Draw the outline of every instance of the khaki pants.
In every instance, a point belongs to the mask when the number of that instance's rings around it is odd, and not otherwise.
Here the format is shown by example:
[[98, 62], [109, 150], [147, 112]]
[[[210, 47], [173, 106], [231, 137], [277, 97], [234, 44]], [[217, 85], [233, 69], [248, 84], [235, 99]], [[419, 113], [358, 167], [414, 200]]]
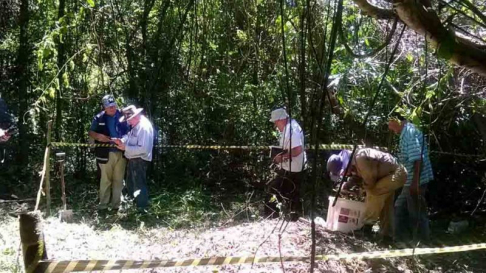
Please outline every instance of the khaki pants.
[[371, 225], [379, 220], [380, 232], [383, 236], [393, 236], [394, 210], [394, 192], [405, 184], [407, 177], [407, 171], [401, 164], [395, 171], [394, 173], [380, 179], [373, 188], [366, 189], [366, 193], [364, 223]]
[[[125, 169], [127, 162], [123, 156], [122, 152], [109, 152], [109, 161], [105, 164], [99, 164], [101, 172], [100, 189], [99, 193], [100, 203], [99, 207], [104, 208], [108, 207], [108, 203], [114, 209], [118, 209], [120, 205], [122, 189], [123, 189], [123, 181], [125, 173]], [[111, 197], [111, 203], [110, 200], [110, 195]]]

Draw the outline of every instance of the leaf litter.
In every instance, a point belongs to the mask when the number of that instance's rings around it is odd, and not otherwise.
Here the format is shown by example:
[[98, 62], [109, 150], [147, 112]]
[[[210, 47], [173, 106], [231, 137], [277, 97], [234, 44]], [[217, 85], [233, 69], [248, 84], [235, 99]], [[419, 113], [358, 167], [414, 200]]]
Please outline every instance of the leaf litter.
[[[276, 219], [234, 223], [230, 226], [224, 226], [209, 228], [173, 229], [161, 226], [146, 226], [144, 221], [137, 220], [137, 225], [126, 228], [118, 222], [108, 223], [101, 228], [92, 220], [82, 219], [76, 223], [69, 224], [60, 222], [57, 218], [51, 217], [44, 220], [43, 227], [47, 251], [49, 259], [62, 260], [114, 259], [129, 260], [182, 259], [222, 256], [279, 256], [279, 244], [282, 256], [310, 256], [311, 242], [311, 229], [309, 223], [303, 220], [282, 225], [282, 222]], [[427, 269], [421, 259], [413, 258], [391, 258], [387, 259], [330, 261], [317, 261], [315, 272], [472, 272], [456, 261], [450, 261], [451, 266], [447, 270], [436, 264], [434, 270]], [[18, 219], [10, 215], [0, 207], [0, 272], [21, 272], [22, 261], [18, 228]], [[284, 271], [280, 263], [187, 267], [160, 268], [140, 270], [124, 270], [124, 272], [289, 272], [309, 272], [310, 263], [288, 262], [284, 264]], [[327, 231], [318, 225], [316, 231], [317, 255], [384, 250], [375, 244], [346, 234]]]

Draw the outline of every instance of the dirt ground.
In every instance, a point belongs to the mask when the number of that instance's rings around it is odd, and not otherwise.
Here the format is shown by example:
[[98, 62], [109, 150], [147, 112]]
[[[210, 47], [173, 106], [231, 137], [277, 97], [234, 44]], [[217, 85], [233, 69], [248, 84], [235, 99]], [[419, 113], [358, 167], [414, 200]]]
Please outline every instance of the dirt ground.
[[[243, 256], [247, 255], [266, 256], [279, 256], [279, 244], [282, 256], [309, 256], [311, 245], [311, 229], [308, 222], [301, 220], [287, 224], [277, 220], [267, 220], [234, 222], [229, 225], [216, 227], [172, 230], [162, 226], [149, 225], [142, 219], [137, 219], [126, 226], [126, 219], [117, 215], [109, 215], [104, 217], [84, 215], [71, 224], [61, 223], [55, 216], [45, 219], [43, 228], [46, 240], [46, 246], [49, 258], [59, 260], [82, 259], [127, 259], [134, 260], [195, 258], [217, 256]], [[413, 258], [401, 258], [318, 262], [316, 272], [486, 272], [486, 251], [475, 251], [467, 253], [432, 255]], [[20, 209], [0, 205], [0, 272], [22, 272], [18, 220], [14, 215]], [[269, 264], [237, 265], [166, 268], [146, 270], [127, 270], [123, 272], [309, 272], [309, 263], [285, 263], [283, 269], [279, 262]], [[377, 250], [384, 250], [373, 243], [356, 238], [350, 235], [326, 231], [322, 228], [317, 228], [317, 254], [350, 253]], [[482, 237], [474, 241], [461, 242], [464, 244], [481, 242]]]

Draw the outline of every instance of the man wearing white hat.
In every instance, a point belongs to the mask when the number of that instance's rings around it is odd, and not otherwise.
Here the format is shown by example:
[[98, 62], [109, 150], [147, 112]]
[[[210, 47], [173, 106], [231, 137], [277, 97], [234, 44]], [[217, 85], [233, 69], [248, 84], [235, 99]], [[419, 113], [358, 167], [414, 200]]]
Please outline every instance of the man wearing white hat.
[[148, 192], [146, 180], [146, 172], [149, 164], [152, 160], [152, 154], [154, 138], [154, 131], [151, 123], [142, 113], [143, 109], [131, 105], [123, 109], [124, 116], [121, 119], [122, 121], [126, 119], [131, 128], [128, 134], [119, 139], [115, 140], [115, 142], [120, 150], [124, 150], [124, 154], [128, 161], [127, 184], [127, 188], [130, 195], [135, 199], [138, 210], [142, 212], [145, 212], [148, 206]]
[[304, 132], [298, 123], [294, 119], [290, 119], [289, 116], [284, 108], [278, 108], [271, 112], [270, 122], [274, 123], [280, 134], [279, 147], [284, 151], [273, 157], [273, 163], [277, 164], [276, 177], [268, 185], [267, 191], [271, 194], [267, 198], [265, 211], [268, 216], [278, 217], [279, 210], [273, 196], [285, 207], [290, 215], [290, 220], [294, 221], [298, 219], [301, 210], [300, 199], [300, 185], [303, 178], [303, 172], [305, 168], [306, 160], [304, 137]]

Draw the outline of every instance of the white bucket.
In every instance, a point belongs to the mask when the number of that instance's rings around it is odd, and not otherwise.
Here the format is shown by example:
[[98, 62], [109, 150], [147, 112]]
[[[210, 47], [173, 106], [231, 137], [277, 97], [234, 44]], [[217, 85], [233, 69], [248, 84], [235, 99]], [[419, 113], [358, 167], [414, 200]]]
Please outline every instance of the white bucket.
[[338, 231], [346, 233], [356, 230], [360, 228], [364, 225], [363, 221], [365, 208], [365, 203], [356, 201], [348, 200], [340, 198], [337, 201], [335, 206], [333, 208], [334, 197], [329, 195], [329, 204], [326, 222], [326, 226], [328, 230], [334, 231]]

